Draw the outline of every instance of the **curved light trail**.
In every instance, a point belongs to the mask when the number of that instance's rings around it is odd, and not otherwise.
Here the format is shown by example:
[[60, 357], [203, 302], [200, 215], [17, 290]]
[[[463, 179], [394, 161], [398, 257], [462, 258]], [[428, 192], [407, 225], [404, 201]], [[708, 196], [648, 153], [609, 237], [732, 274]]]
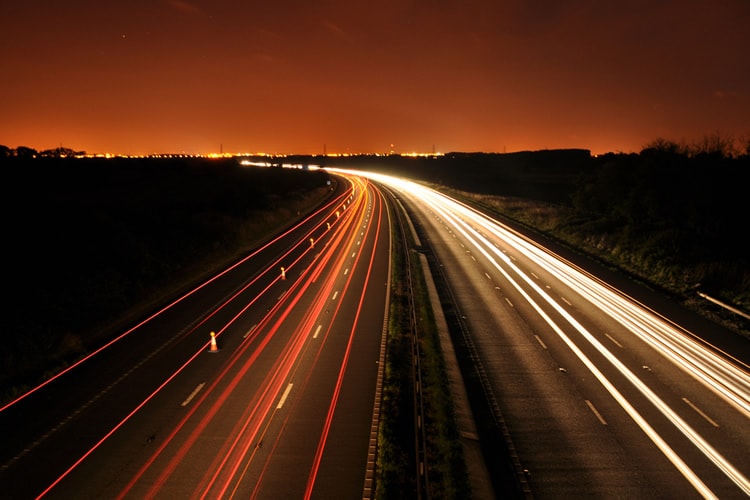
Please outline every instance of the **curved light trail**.
[[[248, 278], [166, 343], [194, 338], [211, 325], [221, 340], [242, 338], [221, 360], [220, 367], [184, 400], [183, 411], [112, 496], [158, 498], [190, 490], [193, 498], [261, 497], [273, 488], [272, 468], [284, 445], [283, 433], [293, 426], [291, 413], [302, 411], [305, 394], [317, 388], [316, 370], [321, 369], [328, 350], [336, 344], [336, 367], [327, 367], [329, 376], [314, 428], [310, 428], [305, 472], [296, 479], [300, 497], [311, 498], [317, 487], [324, 454], [331, 441], [330, 437], [354, 343], [362, 337], [360, 330], [378, 246], [386, 219], [387, 205], [376, 185], [382, 183], [420, 203], [478, 252], [483, 258], [524, 300], [651, 442], [697, 493], [706, 498], [718, 497], [693, 458], [685, 458], [683, 441], [702, 455], [744, 495], [750, 495], [748, 475], [712, 444], [711, 438], [691, 424], [657, 390], [637, 374], [570, 311], [571, 302], [558, 300], [501, 248], [514, 252], [624, 328], [640, 342], [719, 398], [739, 419], [750, 420], [750, 367], [713, 346], [569, 262], [543, 248], [499, 222], [443, 194], [414, 182], [373, 173], [334, 169], [351, 187], [268, 245], [294, 234], [294, 242], [255, 275]], [[207, 338], [188, 354], [98, 438], [38, 495], [39, 499], [54, 492], [93, 461], [104, 446], [187, 372], [211, 345]], [[66, 377], [120, 342], [267, 248], [262, 247], [228, 270], [200, 285], [57, 376], [0, 408], [2, 414], [28, 397], [48, 389], [55, 380]], [[207, 437], [220, 421], [224, 422], [221, 442], [213, 442]], [[273, 303], [262, 315], [258, 313], [259, 303]], [[195, 463], [203, 463], [202, 473], [194, 474]], [[658, 425], [647, 415], [660, 414]], [[665, 425], [679, 432], [664, 434]], [[673, 434], [685, 437], [676, 444]], [[704, 414], [716, 429], [720, 425]]]
[[[339, 370], [321, 426], [318, 444], [312, 457], [304, 494], [309, 496], [314, 488], [355, 339], [366, 294], [370, 292], [369, 283], [385, 216], [384, 199], [367, 180], [357, 176], [341, 176], [351, 185], [347, 191], [310, 216], [320, 221], [304, 233], [297, 230], [296, 242], [266, 268], [229, 295], [179, 338], [185, 338], [215, 322], [219, 311], [225, 310], [223, 324], [214, 326], [216, 338], [236, 334], [238, 328], [246, 332], [213, 378], [199, 385], [181, 405], [186, 410], [120, 489], [117, 498], [141, 497], [159, 498], [181, 488], [191, 463], [205, 462], [204, 472], [194, 481], [193, 498], [225, 498], [259, 491], [275, 446], [258, 461], [258, 451], [265, 438], [277, 444], [288, 421], [288, 407], [294, 407], [306, 387], [310, 387], [311, 377], [325, 347], [331, 343], [334, 324], [340, 338], [343, 325], [349, 331]], [[42, 498], [62, 487], [85, 465], [95, 461], [100, 449], [127, 426], [146, 407], [154, 402], [167, 387], [181, 377], [204, 352], [211, 350], [211, 340], [207, 341], [100, 438], [36, 497]], [[230, 400], [233, 413], [243, 408], [219, 446], [207, 448], [205, 435], [216, 425], [215, 420], [229, 409]], [[209, 280], [58, 376], [64, 376], [201, 289]], [[261, 320], [249, 330], [241, 325], [260, 299], [285, 289]], [[239, 394], [239, 387], [247, 388], [246, 380], [252, 371], [259, 383], [252, 393]], [[345, 299], [350, 305], [353, 298], [357, 305], [352, 319], [341, 308]], [[273, 242], [304, 225], [303, 221]], [[246, 291], [260, 288], [258, 295], [250, 296]], [[262, 358], [265, 368], [259, 373], [257, 366]], [[23, 399], [25, 395], [1, 409], [9, 408]], [[280, 411], [284, 415], [277, 424]], [[251, 259], [259, 250], [244, 259]]]
[[[287, 230], [270, 240], [230, 267], [212, 277], [200, 285], [181, 296], [118, 336], [58, 373], [39, 384], [21, 394], [1, 407], [0, 412], [4, 411], [46, 387], [58, 379], [67, 375], [82, 365], [162, 315], [167, 311], [223, 276], [227, 274], [247, 261], [252, 259], [261, 252], [286, 236], [294, 232], [307, 221], [303, 220]], [[351, 197], [350, 190], [348, 192], [323, 206], [308, 217], [312, 218], [331, 209], [331, 207], [340, 205], [347, 196]]]
[[732, 464], [681, 417], [564, 308], [506, 255], [490, 237], [513, 249], [552, 275], [589, 302], [625, 327], [661, 355], [715, 393], [746, 418], [750, 418], [750, 370], [744, 364], [702, 341], [621, 293], [495, 220], [445, 195], [417, 183], [380, 174], [359, 173], [415, 198], [478, 250], [484, 257], [527, 301], [643, 431], [699, 493], [706, 498], [715, 498], [715, 494], [654, 429], [595, 364], [545, 311], [526, 290], [530, 289], [569, 324], [637, 389], [676, 428], [746, 495], [750, 495], [750, 482], [745, 474]]

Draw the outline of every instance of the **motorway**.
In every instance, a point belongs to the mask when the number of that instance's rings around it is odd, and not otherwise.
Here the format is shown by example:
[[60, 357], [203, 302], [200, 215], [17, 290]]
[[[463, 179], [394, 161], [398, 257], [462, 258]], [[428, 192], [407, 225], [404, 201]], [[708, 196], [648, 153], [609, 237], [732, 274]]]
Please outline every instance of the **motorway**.
[[[744, 498], [750, 495], [750, 353], [748, 342], [664, 306], [651, 295], [630, 284], [606, 280], [506, 226], [424, 186], [390, 177], [336, 170], [338, 181], [328, 203], [230, 268], [172, 302], [50, 381], [0, 408], [0, 488], [3, 498], [358, 498], [370, 496], [377, 422], [378, 383], [382, 376], [390, 269], [390, 206], [404, 206], [413, 222], [420, 252], [427, 256], [447, 311], [454, 315], [452, 338], [471, 352], [471, 365], [462, 365], [465, 380], [479, 380], [510, 454], [521, 498]], [[386, 203], [387, 192], [398, 196], [398, 204]], [[479, 432], [484, 445], [493, 441]]]
[[390, 231], [388, 210], [380, 193], [362, 178], [340, 176], [328, 203], [230, 268], [182, 296], [59, 375], [1, 408], [0, 491], [3, 498], [361, 498], [371, 488], [374, 412], [379, 380], [382, 374], [390, 260]]
[[642, 301], [660, 301], [637, 287], [625, 293], [512, 229], [420, 184], [370, 173], [367, 177], [395, 192], [414, 220], [421, 248], [432, 260], [433, 274], [443, 279], [456, 311], [460, 328], [474, 356], [471, 367], [484, 382], [487, 397], [497, 404], [496, 424], [504, 429], [516, 472], [521, 498], [744, 498], [750, 495], [750, 353], [747, 340], [695, 320], [697, 331], [679, 326], [679, 320], [694, 324], [685, 311], [672, 321]]

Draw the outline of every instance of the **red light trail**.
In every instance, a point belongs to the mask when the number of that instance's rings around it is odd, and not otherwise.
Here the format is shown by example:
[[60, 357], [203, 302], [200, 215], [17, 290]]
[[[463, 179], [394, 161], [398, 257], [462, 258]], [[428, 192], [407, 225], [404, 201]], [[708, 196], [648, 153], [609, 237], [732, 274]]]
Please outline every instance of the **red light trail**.
[[[169, 431], [121, 489], [118, 498], [134, 496], [152, 498], [167, 494], [184, 481], [187, 464], [204, 463], [203, 473], [189, 480], [194, 498], [233, 496], [248, 487], [249, 473], [263, 439], [270, 437], [270, 454], [254, 466], [252, 494], [258, 493], [282, 432], [290, 421], [288, 412], [275, 427], [276, 436], [266, 435], [288, 396], [291, 409], [299, 402], [294, 393], [303, 394], [312, 380], [312, 374], [329, 339], [334, 321], [344, 321], [348, 332], [338, 371], [311, 464], [306, 488], [311, 491], [314, 485], [345, 375], [369, 283], [382, 224], [383, 202], [381, 195], [362, 178], [350, 177], [351, 189], [322, 208], [327, 215], [310, 230], [300, 234], [293, 246], [263, 271], [226, 299], [180, 338], [188, 338], [230, 304], [245, 300], [238, 312], [232, 313], [216, 331], [216, 338], [231, 331], [259, 299], [272, 293], [283, 281], [288, 287], [224, 362], [214, 377], [190, 395], [188, 411], [171, 426]], [[207, 342], [67, 470], [39, 495], [45, 496], [94, 455], [100, 447], [203, 353], [210, 344]], [[232, 427], [221, 430], [221, 443], [207, 443], [207, 436], [215, 432], [219, 415], [240, 410]], [[339, 319], [342, 305], [351, 289], [359, 293], [354, 319]], [[238, 392], [251, 372], [265, 375], [238, 406]], [[243, 292], [258, 283], [263, 275], [268, 280], [255, 297], [242, 299]], [[361, 267], [363, 240], [371, 250], [364, 270], [354, 273]], [[325, 330], [314, 352], [306, 354], [326, 322]], [[286, 281], [276, 272], [280, 263], [285, 263]], [[298, 374], [303, 359], [307, 359], [304, 370]], [[356, 289], [351, 287], [357, 275]]]

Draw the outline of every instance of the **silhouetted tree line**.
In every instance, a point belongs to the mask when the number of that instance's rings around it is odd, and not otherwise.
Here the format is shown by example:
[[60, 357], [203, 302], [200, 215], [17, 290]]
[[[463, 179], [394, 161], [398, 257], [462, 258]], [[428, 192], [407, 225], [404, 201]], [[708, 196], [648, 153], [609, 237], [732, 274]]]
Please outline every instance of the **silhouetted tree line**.
[[482, 153], [451, 153], [435, 157], [367, 156], [310, 160], [357, 168], [370, 169], [423, 181], [433, 182], [469, 192], [531, 199], [564, 207], [569, 216], [557, 229], [570, 242], [660, 285], [681, 292], [699, 288], [730, 302], [750, 307], [750, 268], [747, 249], [743, 241], [748, 230], [746, 177], [750, 172], [750, 139], [740, 148], [741, 142], [716, 134], [690, 145], [658, 138], [638, 153], [628, 154], [615, 153], [593, 156], [586, 150], [550, 150], [502, 154]]
[[[30, 148], [0, 148], [4, 193], [1, 199], [6, 260], [7, 316], [0, 343], [0, 387], [13, 374], [38, 365], [39, 357], [82, 350], [87, 339], [79, 333], [103, 324], [196, 263], [236, 249], [251, 239], [249, 222], [265, 211], [284, 210], [295, 197], [327, 188], [328, 173], [274, 168], [243, 168], [234, 159], [74, 159], [67, 149], [41, 155]], [[750, 305], [750, 270], [744, 237], [748, 230], [746, 180], [750, 167], [750, 146], [740, 153], [721, 138], [713, 137], [691, 147], [658, 138], [639, 153], [592, 156], [588, 150], [556, 150], [502, 154], [457, 152], [435, 157], [370, 156], [285, 158], [284, 162], [376, 170], [473, 192], [526, 198], [565, 206], [572, 215], [561, 224], [574, 244], [618, 260], [617, 264], [661, 283], [671, 282], [677, 290], [697, 287], [743, 307]]]
[[592, 167], [590, 151], [581, 149], [567, 149], [501, 153], [453, 152], [438, 156], [414, 157], [396, 155], [382, 156], [365, 155], [342, 157], [310, 157], [306, 161], [325, 165], [372, 170], [403, 177], [440, 184], [471, 192], [512, 196], [518, 196], [547, 201], [564, 202], [569, 196], [570, 190], [581, 172]]
[[596, 159], [597, 167], [581, 177], [571, 197], [574, 208], [584, 215], [592, 215], [607, 221], [611, 225], [625, 228], [633, 234], [664, 233], [668, 249], [679, 259], [698, 259], [742, 256], [746, 253], [741, 246], [748, 223], [745, 179], [750, 172], [750, 156], [728, 157], [718, 152], [690, 154], [675, 148], [671, 142], [665, 147], [659, 143], [645, 149], [639, 154], [607, 154]]
[[670, 141], [657, 140], [638, 154], [608, 154], [594, 159], [595, 167], [579, 178], [570, 198], [578, 218], [574, 227], [583, 242], [587, 237], [635, 269], [659, 282], [668, 283], [678, 290], [688, 290], [695, 287], [746, 307], [750, 306], [750, 259], [744, 242], [748, 228], [747, 176], [750, 172], [750, 154], [730, 155], [725, 147], [715, 142], [686, 148]]
[[20, 158], [25, 159], [41, 157], [64, 158], [80, 157], [86, 155], [85, 151], [78, 151], [68, 148], [61, 147], [39, 151], [25, 146], [19, 146], [16, 148], [10, 148], [4, 145], [0, 145], [0, 160], [11, 158]]

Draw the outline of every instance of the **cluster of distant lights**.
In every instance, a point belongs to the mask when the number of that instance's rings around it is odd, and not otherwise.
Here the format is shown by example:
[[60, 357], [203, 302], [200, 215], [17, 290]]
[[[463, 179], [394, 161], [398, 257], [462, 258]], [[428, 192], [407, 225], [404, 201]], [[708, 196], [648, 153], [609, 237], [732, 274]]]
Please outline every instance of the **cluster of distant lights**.
[[[215, 159], [245, 157], [257, 157], [280, 158], [306, 156], [317, 157], [330, 157], [334, 158], [366, 156], [386, 157], [390, 156], [411, 157], [438, 157], [445, 155], [440, 152], [424, 153], [327, 153], [322, 155], [312, 154], [308, 155], [304, 154], [274, 154], [259, 152], [257, 153], [213, 153], [203, 154], [169, 153], [137, 155], [113, 154], [109, 153], [83, 154], [74, 155], [75, 158], [132, 158], [136, 159], [155, 158], [208, 158]], [[271, 166], [270, 162], [267, 166]]]

